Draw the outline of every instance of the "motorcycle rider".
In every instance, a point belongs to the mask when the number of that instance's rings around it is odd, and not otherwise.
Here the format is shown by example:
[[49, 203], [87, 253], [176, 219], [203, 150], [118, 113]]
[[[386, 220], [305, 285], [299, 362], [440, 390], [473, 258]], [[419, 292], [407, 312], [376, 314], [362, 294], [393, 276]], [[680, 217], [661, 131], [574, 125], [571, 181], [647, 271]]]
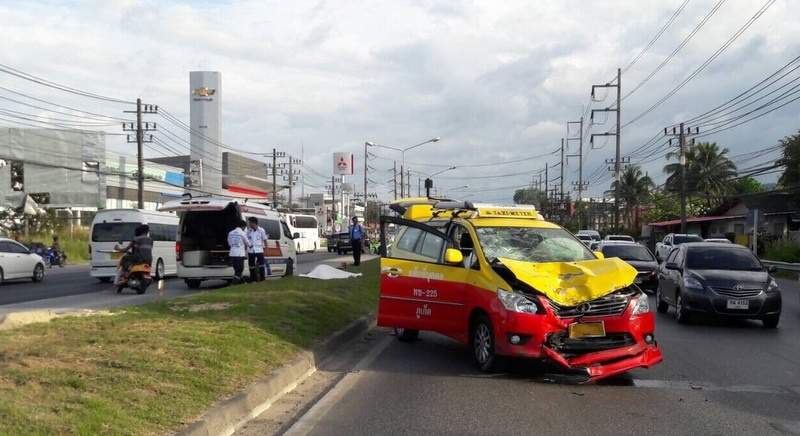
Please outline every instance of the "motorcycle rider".
[[115, 247], [115, 251], [120, 252], [131, 252], [121, 258], [115, 275], [114, 283], [114, 287], [119, 292], [119, 285], [123, 275], [128, 271], [133, 264], [145, 262], [151, 265], [152, 261], [152, 253], [153, 241], [149, 234], [149, 225], [141, 225], [135, 229], [134, 237], [128, 245], [124, 247]]

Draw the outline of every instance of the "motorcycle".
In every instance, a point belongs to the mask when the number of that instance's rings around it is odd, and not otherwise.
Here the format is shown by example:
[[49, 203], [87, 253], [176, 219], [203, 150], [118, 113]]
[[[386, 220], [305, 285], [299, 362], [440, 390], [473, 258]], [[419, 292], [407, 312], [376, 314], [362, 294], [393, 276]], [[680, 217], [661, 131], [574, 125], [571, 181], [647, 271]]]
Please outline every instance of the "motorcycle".
[[45, 252], [41, 255], [47, 267], [58, 266], [62, 268], [66, 265], [67, 261], [67, 256], [63, 251], [59, 250], [55, 250], [51, 247], [48, 247]]
[[132, 263], [126, 272], [121, 278], [117, 286], [117, 292], [119, 293], [126, 287], [134, 290], [138, 294], [144, 294], [153, 281], [151, 274], [151, 268], [150, 264], [146, 262], [137, 261]]

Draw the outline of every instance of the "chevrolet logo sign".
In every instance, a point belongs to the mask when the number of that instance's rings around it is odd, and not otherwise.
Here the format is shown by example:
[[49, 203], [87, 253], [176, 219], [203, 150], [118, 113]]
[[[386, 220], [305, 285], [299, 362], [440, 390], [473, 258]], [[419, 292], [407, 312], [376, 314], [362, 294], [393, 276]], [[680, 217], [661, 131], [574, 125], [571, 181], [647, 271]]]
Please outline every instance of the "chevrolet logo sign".
[[211, 89], [207, 87], [200, 87], [195, 89], [191, 94], [196, 95], [202, 97], [206, 97], [214, 95], [216, 91], [215, 89]]

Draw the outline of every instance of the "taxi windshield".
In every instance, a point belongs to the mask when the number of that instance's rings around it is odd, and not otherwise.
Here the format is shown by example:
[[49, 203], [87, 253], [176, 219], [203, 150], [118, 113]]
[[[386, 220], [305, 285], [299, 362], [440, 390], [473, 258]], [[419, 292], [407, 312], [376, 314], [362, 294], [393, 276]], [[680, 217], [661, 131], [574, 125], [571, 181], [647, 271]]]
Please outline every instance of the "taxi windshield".
[[582, 242], [578, 240], [567, 231], [560, 228], [504, 227], [477, 227], [475, 230], [485, 257], [490, 262], [498, 258], [506, 258], [519, 261], [538, 262], [570, 262], [596, 259], [592, 252]]

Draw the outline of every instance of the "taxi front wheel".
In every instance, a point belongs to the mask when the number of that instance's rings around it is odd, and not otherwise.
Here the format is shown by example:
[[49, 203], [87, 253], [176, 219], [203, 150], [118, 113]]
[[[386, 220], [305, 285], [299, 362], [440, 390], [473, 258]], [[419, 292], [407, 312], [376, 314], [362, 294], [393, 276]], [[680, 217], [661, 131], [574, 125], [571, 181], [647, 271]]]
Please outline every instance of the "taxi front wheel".
[[483, 372], [492, 372], [500, 369], [505, 360], [502, 357], [495, 354], [495, 344], [492, 324], [489, 318], [485, 315], [480, 315], [474, 322], [471, 337], [472, 341], [473, 355], [477, 368]]
[[399, 341], [404, 342], [412, 342], [417, 339], [419, 334], [419, 330], [415, 330], [400, 328], [394, 328], [395, 335]]

